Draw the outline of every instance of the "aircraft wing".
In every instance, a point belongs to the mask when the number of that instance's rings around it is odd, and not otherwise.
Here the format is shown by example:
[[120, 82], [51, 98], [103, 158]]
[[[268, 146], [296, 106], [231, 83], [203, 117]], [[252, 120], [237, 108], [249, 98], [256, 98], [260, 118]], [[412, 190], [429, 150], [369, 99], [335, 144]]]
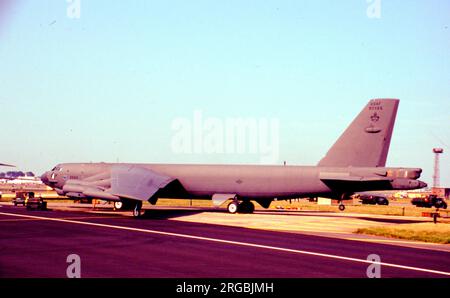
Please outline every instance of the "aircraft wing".
[[168, 176], [160, 174], [148, 169], [133, 165], [115, 165], [108, 171], [102, 172], [86, 178], [82, 180], [68, 180], [64, 185], [63, 190], [68, 196], [75, 197], [89, 197], [117, 201], [121, 198], [125, 198], [142, 201], [146, 201], [153, 197], [159, 191], [164, 190], [169, 184], [173, 185], [178, 180]]
[[0, 163], [0, 166], [10, 167], [14, 167], [16, 166], [8, 164]]
[[163, 189], [171, 182], [176, 179], [155, 172], [151, 170], [132, 165], [128, 166], [118, 165], [111, 168], [111, 189], [108, 191], [115, 196], [138, 200], [142, 201], [146, 201], [154, 195], [158, 190]]

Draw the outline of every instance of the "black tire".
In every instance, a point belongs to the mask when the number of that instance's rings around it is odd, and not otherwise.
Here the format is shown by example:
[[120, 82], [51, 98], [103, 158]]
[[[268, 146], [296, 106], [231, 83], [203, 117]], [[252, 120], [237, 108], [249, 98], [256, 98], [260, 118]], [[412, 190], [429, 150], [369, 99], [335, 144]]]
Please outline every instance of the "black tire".
[[346, 210], [345, 209], [345, 205], [341, 204], [339, 206], [339, 210], [342, 211]]
[[232, 202], [228, 204], [227, 209], [229, 213], [234, 214], [238, 212], [239, 206], [237, 202]]
[[250, 214], [254, 212], [255, 208], [254, 204], [252, 202], [248, 201], [245, 201], [240, 204], [239, 203], [239, 208], [238, 212], [242, 213], [246, 213]]
[[124, 206], [123, 202], [121, 201], [116, 201], [113, 203], [114, 209], [115, 210], [121, 210]]
[[250, 213], [250, 214], [254, 212], [255, 210], [255, 206], [252, 202], [248, 202], [248, 213]]
[[447, 207], [447, 205], [444, 201], [440, 200], [435, 203], [435, 207], [438, 208], [446, 209]]
[[378, 204], [381, 205], [388, 205], [389, 203], [390, 202], [386, 199], [380, 199]]
[[114, 210], [125, 211], [132, 211], [135, 207], [137, 202], [136, 200], [122, 199], [119, 201], [115, 201], [114, 204]]

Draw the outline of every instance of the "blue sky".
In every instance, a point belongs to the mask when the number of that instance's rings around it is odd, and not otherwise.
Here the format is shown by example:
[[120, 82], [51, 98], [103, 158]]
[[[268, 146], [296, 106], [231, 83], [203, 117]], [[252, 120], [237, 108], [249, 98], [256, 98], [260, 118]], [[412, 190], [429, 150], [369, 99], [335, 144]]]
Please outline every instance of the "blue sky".
[[59, 162], [82, 161], [198, 163], [257, 163], [258, 157], [251, 154], [174, 154], [171, 149], [172, 122], [179, 117], [192, 118], [195, 110], [200, 110], [204, 117], [226, 118], [231, 117], [275, 118], [279, 120], [279, 163], [285, 160], [290, 164], [315, 165], [370, 98], [386, 97], [401, 98], [400, 105], [388, 160], [388, 166], [423, 167], [423, 179], [431, 185], [433, 166], [432, 147], [439, 146], [446, 150], [441, 159], [441, 185], [450, 186], [450, 67], [450, 1], [419, 1], [381, 0], [380, 18], [369, 18], [366, 12], [369, 4], [364, 0], [338, 1], [131, 1], [81, 0], [80, 19], [68, 18], [66, 11], [69, 4], [64, 0], [40, 1], [20, 0], [0, 7], [0, 106], [3, 128], [0, 133], [0, 161], [40, 173]]

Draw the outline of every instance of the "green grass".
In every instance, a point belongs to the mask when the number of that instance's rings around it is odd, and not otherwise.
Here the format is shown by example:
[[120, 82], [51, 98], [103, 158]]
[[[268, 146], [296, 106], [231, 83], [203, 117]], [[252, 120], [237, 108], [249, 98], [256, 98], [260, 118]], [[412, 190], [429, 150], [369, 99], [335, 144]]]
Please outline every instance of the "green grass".
[[[368, 205], [352, 205], [352, 202], [346, 202], [346, 209], [342, 212], [346, 213], [373, 214], [380, 215], [411, 216], [421, 217], [423, 212], [429, 212], [435, 209], [419, 208], [412, 205], [408, 206], [390, 206]], [[273, 210], [280, 208], [287, 210], [294, 207], [294, 210], [309, 211], [336, 212], [341, 213], [336, 205], [329, 206], [327, 205], [318, 205], [314, 202], [310, 202], [306, 200], [291, 201], [273, 201], [269, 210]], [[212, 207], [213, 205], [211, 200], [197, 200], [165, 199], [159, 199], [156, 205], [159, 206], [184, 207], [188, 206], [197, 207]], [[255, 204], [256, 210], [265, 210], [256, 203]], [[220, 207], [223, 208], [227, 207], [228, 202], [226, 202]]]
[[450, 223], [416, 223], [414, 224], [404, 224], [392, 226], [375, 227], [363, 228], [357, 230], [356, 233], [360, 234], [364, 234], [380, 236], [392, 238], [402, 239], [436, 243], [446, 244], [450, 243]]
[[[156, 206], [160, 206], [181, 207], [212, 207], [213, 205], [212, 201], [210, 200], [201, 200], [195, 199], [191, 200], [187, 199], [167, 199], [161, 198], [163, 199], [158, 199]], [[223, 205], [226, 206], [226, 204]]]
[[374, 214], [381, 215], [409, 216], [422, 216], [422, 212], [431, 210], [424, 208], [419, 208], [412, 205], [406, 206], [395, 206], [387, 205], [389, 206], [379, 205], [363, 205], [357, 204], [353, 205], [351, 201], [344, 202], [346, 209], [343, 211], [339, 211], [338, 206], [336, 205], [317, 205], [317, 203], [311, 202], [304, 200], [300, 200], [302, 201], [289, 203], [289, 201], [275, 201], [271, 204], [271, 208], [281, 207], [286, 208], [299, 208], [299, 210], [308, 211], [340, 212], [348, 213]]

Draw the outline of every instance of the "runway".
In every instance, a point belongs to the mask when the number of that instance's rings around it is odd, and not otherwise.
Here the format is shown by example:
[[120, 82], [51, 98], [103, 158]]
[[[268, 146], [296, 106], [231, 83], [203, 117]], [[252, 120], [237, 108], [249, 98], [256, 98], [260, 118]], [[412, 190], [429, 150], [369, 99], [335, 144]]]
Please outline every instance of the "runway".
[[381, 265], [381, 277], [449, 277], [450, 260], [448, 251], [443, 251], [334, 238], [307, 234], [272, 231], [168, 219], [174, 216], [174, 210], [154, 210], [143, 219], [135, 219], [117, 214], [93, 214], [84, 212], [38, 211], [29, 212], [23, 208], [1, 206], [0, 211], [0, 277], [66, 277], [67, 256], [73, 254], [81, 256], [81, 277], [147, 277], [218, 278], [346, 277], [367, 277], [366, 270], [372, 263], [366, 259], [371, 254], [379, 254]]

